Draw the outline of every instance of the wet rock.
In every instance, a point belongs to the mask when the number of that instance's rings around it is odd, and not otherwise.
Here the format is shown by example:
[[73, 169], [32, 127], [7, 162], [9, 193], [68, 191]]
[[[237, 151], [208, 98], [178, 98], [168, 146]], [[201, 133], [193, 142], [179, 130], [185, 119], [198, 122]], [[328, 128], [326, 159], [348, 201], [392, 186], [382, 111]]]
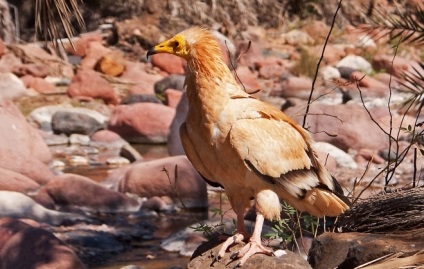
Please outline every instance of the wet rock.
[[0, 258], [3, 268], [62, 268], [87, 269], [71, 248], [68, 247], [51, 233], [42, 229], [31, 226], [21, 221], [14, 219], [6, 218], [0, 220]]
[[40, 195], [44, 195], [43, 192], [48, 194], [57, 205], [81, 207], [91, 211], [102, 212], [125, 212], [138, 211], [139, 207], [140, 207], [138, 202], [122, 193], [107, 189], [103, 186], [85, 177], [73, 174], [64, 174], [54, 178], [39, 191]]
[[108, 129], [109, 129], [117, 133], [127, 141], [137, 143], [162, 143], [166, 142], [170, 124], [175, 114], [175, 109], [163, 105], [151, 103], [137, 103], [135, 104], [118, 106], [113, 110], [108, 123]]
[[154, 84], [154, 89], [155, 93], [160, 94], [164, 93], [166, 89], [175, 89], [181, 91], [183, 91], [184, 87], [184, 84], [185, 76], [183, 75], [172, 74], [158, 81]]
[[[199, 247], [193, 255], [190, 262], [187, 267], [188, 269], [207, 268], [224, 269], [235, 265], [237, 261], [230, 258], [231, 254], [241, 249], [244, 244], [238, 244], [231, 246], [225, 256], [219, 261], [213, 263], [213, 254], [217, 253], [221, 246], [220, 242], [215, 236], [215, 238], [199, 246]], [[243, 266], [244, 269], [252, 269], [256, 268], [271, 269], [311, 269], [312, 267], [299, 255], [287, 250], [280, 251], [282, 255], [278, 257], [265, 255], [266, 254], [256, 254], [249, 258]]]
[[33, 180], [23, 175], [7, 169], [1, 168], [0, 169], [0, 190], [20, 192], [22, 193], [26, 193], [37, 190], [40, 186], [40, 185]]
[[80, 221], [87, 220], [87, 218], [81, 215], [73, 213], [65, 213], [45, 208], [45, 207], [39, 204], [29, 197], [23, 194], [18, 192], [8, 191], [0, 191], [0, 202], [1, 206], [0, 217], [2, 218], [7, 217], [29, 219], [55, 226], [61, 225], [66, 222], [67, 223], [76, 221]]
[[154, 54], [156, 55], [152, 55], [151, 60], [153, 66], [157, 67], [162, 70], [169, 74], [183, 74], [185, 73], [185, 69], [186, 61], [183, 59], [177, 56], [169, 54]]
[[0, 101], [2, 101], [8, 99], [13, 99], [22, 96], [27, 95], [27, 90], [24, 83], [15, 75], [11, 73], [0, 73]]
[[95, 111], [87, 109], [81, 108], [76, 109], [65, 109], [59, 110], [53, 114], [51, 122], [52, 125], [52, 129], [55, 134], [66, 134], [64, 135], [79, 134], [90, 135], [99, 130], [104, 128], [105, 125], [106, 117]]
[[424, 248], [424, 239], [421, 233], [411, 231], [400, 234], [382, 234], [360, 233], [325, 233], [316, 238], [313, 243], [309, 253], [309, 263], [316, 269], [338, 268], [342, 269], [353, 268], [357, 267], [371, 261], [389, 254], [401, 253], [408, 254], [416, 253]]
[[122, 100], [121, 104], [125, 104], [144, 103], [144, 102], [151, 103], [156, 103], [160, 104], [163, 103], [154, 95], [148, 94], [131, 94]]
[[73, 78], [71, 83], [67, 89], [67, 93], [70, 97], [83, 98], [99, 98], [103, 100], [108, 104], [115, 104], [119, 103], [118, 98], [114, 90], [107, 80], [102, 77], [98, 72], [86, 68], [77, 71], [77, 72]]
[[[207, 201], [206, 184], [188, 160], [186, 156], [174, 156], [151, 161], [131, 164], [125, 174], [119, 185], [119, 191], [132, 193], [142, 197], [168, 196], [172, 198], [174, 203], [179, 205], [181, 200], [187, 208], [202, 208], [207, 207]], [[176, 165], [178, 178], [176, 179], [174, 175]], [[164, 168], [168, 171], [170, 177], [164, 172]], [[175, 188], [179, 190], [177, 194]]]

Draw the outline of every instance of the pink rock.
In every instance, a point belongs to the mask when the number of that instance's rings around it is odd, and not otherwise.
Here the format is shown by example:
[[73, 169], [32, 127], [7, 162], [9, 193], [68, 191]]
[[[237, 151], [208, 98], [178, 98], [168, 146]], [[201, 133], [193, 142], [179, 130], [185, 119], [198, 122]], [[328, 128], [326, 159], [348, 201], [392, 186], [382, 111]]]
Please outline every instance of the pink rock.
[[[208, 206], [207, 200], [206, 183], [200, 176], [190, 163], [186, 156], [176, 156], [145, 162], [132, 164], [127, 171], [124, 178], [120, 183], [119, 188], [120, 192], [128, 192], [136, 194], [142, 197], [152, 197], [156, 196], [160, 197], [167, 196], [172, 198], [174, 202], [178, 204], [180, 200], [189, 208], [203, 208]], [[178, 178], [175, 180], [175, 170], [176, 166]], [[169, 179], [163, 170], [167, 170], [169, 174]], [[175, 192], [177, 188], [178, 193]]]
[[91, 140], [94, 142], [100, 142], [111, 143], [122, 140], [122, 138], [116, 133], [109, 130], [101, 130], [96, 132], [91, 136]]
[[248, 67], [244, 66], [239, 66], [236, 71], [237, 75], [236, 80], [240, 83], [238, 84], [244, 85], [245, 88], [248, 93], [252, 93], [257, 91], [261, 88], [257, 78], [257, 74], [253, 73]]
[[18, 108], [11, 101], [5, 100], [0, 103], [0, 126], [2, 126], [2, 130], [0, 133], [0, 151], [8, 150], [24, 157], [31, 157], [45, 163], [51, 162], [52, 156], [50, 150], [41, 137], [37, 130], [28, 123]]
[[405, 72], [409, 72], [415, 74], [419, 74], [420, 76], [424, 76], [424, 70], [416, 61], [403, 58], [399, 56], [394, 57], [390, 55], [379, 54], [374, 56], [372, 63], [373, 69], [378, 70], [384, 70], [388, 73], [393, 75], [401, 79]]
[[7, 53], [0, 58], [0, 73], [5, 73], [12, 72], [13, 69], [17, 66], [23, 65], [21, 59], [16, 56], [12, 53]]
[[137, 103], [129, 105], [122, 105], [115, 107], [109, 119], [108, 128], [109, 129], [117, 133], [129, 142], [142, 143], [162, 143], [166, 142], [171, 122], [175, 115], [175, 109], [164, 105], [152, 103]]
[[67, 90], [68, 95], [71, 97], [78, 97], [99, 98], [104, 100], [108, 104], [115, 104], [119, 103], [118, 98], [114, 90], [107, 80], [102, 77], [99, 73], [93, 70], [89, 69], [82, 69], [78, 70]]
[[90, 69], [94, 69], [94, 68], [99, 60], [105, 55], [111, 52], [111, 49], [104, 47], [101, 43], [97, 42], [89, 42], [88, 47], [86, 52], [86, 56], [82, 59], [80, 65], [84, 68]]
[[12, 72], [18, 76], [31, 75], [35, 77], [43, 78], [49, 75], [50, 73], [49, 66], [43, 64], [31, 63], [29, 64], [24, 64], [16, 66], [13, 68]]
[[124, 212], [137, 211], [140, 206], [138, 202], [122, 193], [112, 190], [106, 188], [102, 185], [86, 177], [74, 174], [62, 174], [64, 175], [57, 176], [48, 183], [42, 187], [40, 191], [48, 194], [57, 205], [83, 207], [90, 210], [98, 212]]
[[276, 63], [277, 64], [269, 64], [264, 66], [259, 69], [259, 75], [260, 77], [265, 79], [278, 78], [282, 75], [288, 72], [286, 68], [280, 64]]
[[273, 96], [278, 96], [287, 98], [288, 97], [295, 97], [303, 99], [307, 99], [309, 96], [312, 85], [312, 81], [310, 78], [306, 77], [297, 77], [291, 76], [293, 77], [288, 77], [281, 81], [281, 87], [279, 88], [275, 88], [271, 91], [270, 95]]
[[368, 163], [370, 160], [372, 163], [381, 164], [382, 164], [386, 162], [383, 158], [379, 156], [377, 151], [376, 150], [364, 149], [360, 149], [354, 157], [354, 160], [358, 163]]
[[85, 269], [87, 268], [81, 261], [72, 249], [67, 246], [60, 240], [51, 233], [45, 230], [31, 226], [19, 220], [10, 218], [0, 219], [0, 257], [2, 268], [41, 268], [45, 269], [54, 268], [62, 268]]
[[157, 67], [169, 74], [183, 74], [185, 73], [185, 69], [186, 61], [183, 59], [174, 55], [168, 54], [154, 54], [151, 59], [152, 65]]
[[99, 32], [87, 32], [89, 33], [84, 33], [79, 36], [79, 38], [75, 38], [74, 41], [74, 47], [69, 43], [65, 43], [65, 50], [70, 54], [85, 57], [90, 43], [93, 42], [99, 43], [101, 44], [103, 40], [102, 34]]
[[363, 95], [363, 96], [376, 97], [381, 97], [385, 96], [389, 94], [389, 86], [379, 81], [374, 78], [364, 74], [359, 71], [355, 71], [350, 74], [350, 81], [355, 83], [355, 86], [357, 81], [359, 83], [357, 84], [360, 88]]
[[[313, 138], [317, 141], [327, 142], [347, 152], [350, 149], [358, 150], [364, 148], [378, 150], [387, 148], [388, 144], [387, 136], [370, 118], [368, 114], [362, 106], [356, 104], [330, 105], [314, 103], [310, 108], [306, 123], [307, 128], [312, 134]], [[305, 108], [305, 104], [299, 104], [287, 109], [285, 113], [293, 117], [293, 119], [302, 125]], [[375, 109], [369, 110], [373, 116], [375, 113]]]
[[159, 80], [163, 79], [163, 76], [156, 74], [150, 74], [145, 71], [146, 67], [145, 63], [139, 63], [131, 62], [127, 61], [124, 73], [121, 76], [122, 79], [132, 83], [134, 83], [134, 85], [130, 87], [129, 92], [131, 94], [149, 94], [154, 95], [155, 93], [154, 88], [154, 84]]
[[40, 185], [31, 179], [23, 175], [4, 168], [0, 168], [0, 190], [13, 191], [17, 192], [26, 193], [37, 190], [40, 186]]
[[238, 63], [237, 61], [238, 66], [245, 66], [249, 67], [254, 68], [256, 62], [262, 61], [263, 59], [260, 44], [259, 42], [251, 42], [250, 48], [248, 48], [248, 41], [238, 41], [240, 42], [236, 42], [236, 55], [241, 55], [239, 58]]
[[26, 75], [22, 77], [21, 78], [27, 88], [30, 88], [34, 90], [39, 93], [51, 93], [56, 91], [56, 89], [54, 85], [48, 82], [44, 79], [39, 77], [35, 77], [31, 75]]
[[181, 91], [173, 89], [168, 89], [165, 91], [166, 105], [173, 108], [176, 108], [181, 99], [182, 94], [184, 94]]
[[6, 55], [7, 49], [2, 39], [0, 37], [0, 57], [4, 55], [5, 53]]

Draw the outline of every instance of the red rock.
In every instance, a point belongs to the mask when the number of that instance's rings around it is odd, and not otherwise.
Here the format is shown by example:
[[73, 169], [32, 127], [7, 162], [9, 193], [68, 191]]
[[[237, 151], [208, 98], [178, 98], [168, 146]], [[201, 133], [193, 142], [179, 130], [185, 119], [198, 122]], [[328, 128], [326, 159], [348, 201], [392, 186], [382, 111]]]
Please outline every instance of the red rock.
[[287, 98], [288, 97], [295, 97], [303, 99], [307, 99], [309, 96], [312, 85], [312, 81], [310, 78], [306, 77], [297, 77], [291, 76], [293, 77], [288, 77], [281, 81], [281, 87], [279, 88], [274, 88], [274, 90], [269, 94], [272, 96], [278, 96]]
[[[306, 123], [307, 128], [312, 134], [313, 138], [317, 141], [327, 142], [347, 152], [350, 149], [358, 150], [364, 148], [375, 150], [385, 149], [388, 145], [387, 136], [370, 118], [368, 114], [362, 106], [356, 104], [330, 105], [314, 103], [310, 108]], [[305, 108], [305, 104], [299, 104], [285, 110], [285, 113], [302, 125]], [[370, 109], [370, 114], [375, 115], [375, 109]]]
[[185, 69], [186, 61], [183, 59], [174, 55], [168, 54], [154, 54], [151, 59], [152, 65], [159, 68], [169, 74], [183, 74], [185, 73]]
[[363, 96], [376, 97], [381, 97], [385, 96], [389, 94], [389, 89], [388, 85], [385, 84], [367, 75], [366, 75], [359, 71], [355, 71], [351, 73], [349, 77], [351, 82], [354, 82], [356, 87], [356, 82], [358, 82], [358, 84], [357, 84], [360, 88], [363, 95]]
[[104, 47], [101, 43], [97, 42], [90, 42], [87, 49], [86, 56], [82, 59], [80, 63], [81, 67], [89, 69], [94, 69], [98, 61], [104, 56], [110, 53], [111, 53], [111, 49]]
[[249, 93], [255, 92], [261, 88], [257, 78], [257, 74], [253, 73], [248, 67], [244, 66], [239, 66], [236, 71], [237, 74], [236, 79], [239, 83], [239, 84], [244, 85], [245, 89]]
[[0, 37], [0, 57], [4, 55], [5, 53], [6, 55], [7, 49], [2, 39]]
[[40, 186], [40, 185], [31, 179], [23, 175], [7, 169], [1, 168], [0, 169], [0, 190], [14, 191], [17, 192], [26, 193], [37, 190]]
[[154, 84], [159, 80], [163, 79], [163, 76], [156, 74], [150, 74], [145, 71], [146, 67], [145, 63], [137, 63], [127, 61], [124, 73], [120, 76], [122, 79], [132, 83], [134, 83], [134, 85], [130, 87], [129, 92], [131, 94], [149, 94], [154, 95], [155, 93], [154, 88]]
[[288, 73], [287, 69], [283, 66], [280, 64], [276, 64], [278, 63], [274, 64], [269, 64], [264, 66], [259, 69], [259, 75], [260, 77], [265, 79], [278, 78], [282, 76], [283, 74]]
[[165, 91], [166, 105], [173, 108], [176, 108], [181, 99], [182, 94], [184, 94], [181, 91], [173, 89], [168, 89]]
[[117, 133], [126, 140], [130, 142], [141, 143], [162, 143], [166, 142], [171, 122], [175, 115], [175, 109], [164, 105], [152, 103], [136, 103], [129, 105], [122, 105], [115, 107], [109, 119], [108, 128], [109, 129]]
[[20, 78], [24, 83], [27, 88], [30, 88], [34, 90], [39, 93], [51, 93], [56, 91], [56, 89], [54, 85], [48, 82], [44, 79], [39, 77], [35, 77], [31, 75], [26, 75]]
[[72, 249], [67, 246], [60, 240], [51, 233], [43, 229], [34, 227], [16, 219], [8, 218], [4, 218], [0, 220], [0, 259], [2, 268], [32, 268], [36, 269], [62, 268], [85, 269], [87, 268], [81, 261]]
[[[124, 178], [120, 183], [119, 187], [119, 191], [133, 193], [146, 198], [157, 196], [162, 197], [167, 196], [172, 198], [174, 202], [179, 204], [181, 200], [188, 208], [203, 208], [208, 206], [207, 200], [206, 183], [200, 176], [190, 163], [186, 156], [174, 156], [147, 162], [137, 163], [132, 164], [127, 171]], [[174, 174], [176, 165], [178, 173], [178, 180], [175, 179]], [[163, 169], [165, 168], [171, 177], [169, 179]], [[174, 191], [178, 188], [178, 194]]]
[[33, 158], [45, 163], [51, 162], [52, 157], [51, 152], [36, 129], [30, 125], [17, 107], [11, 101], [5, 100], [0, 103], [0, 126], [2, 126], [2, 130], [0, 133], [0, 150], [9, 150], [25, 157], [31, 156]]
[[116, 133], [109, 130], [101, 130], [96, 132], [90, 137], [93, 142], [97, 142], [114, 143], [112, 142], [120, 141], [122, 138]]
[[260, 44], [259, 42], [251, 42], [250, 48], [248, 48], [248, 41], [238, 41], [240, 42], [236, 42], [236, 51], [237, 51], [236, 55], [240, 55], [241, 54], [237, 63], [238, 66], [245, 66], [253, 68], [255, 67], [255, 63], [263, 60]]
[[64, 175], [57, 176], [48, 183], [42, 187], [40, 191], [48, 194], [57, 205], [83, 207], [98, 212], [124, 212], [137, 211], [139, 208], [139, 203], [135, 200], [122, 193], [112, 190], [106, 188], [102, 185], [86, 177], [74, 174], [62, 174]]
[[415, 74], [418, 72], [419, 76], [424, 76], [424, 70], [416, 61], [403, 58], [399, 56], [394, 57], [390, 55], [379, 54], [375, 55], [372, 61], [372, 65], [374, 70], [384, 70], [388, 73], [393, 75], [401, 79], [405, 72], [409, 72]]
[[80, 97], [99, 98], [104, 100], [108, 104], [115, 104], [119, 103], [118, 98], [114, 90], [107, 80], [101, 77], [99, 73], [93, 70], [87, 69], [78, 70], [67, 90], [67, 94], [71, 97]]
[[79, 36], [79, 37], [74, 39], [74, 47], [69, 43], [65, 43], [65, 49], [67, 53], [78, 56], [85, 57], [90, 43], [93, 42], [99, 43], [101, 44], [103, 40], [102, 34], [99, 32], [87, 32], [89, 33], [84, 33]]
[[13, 68], [12, 72], [18, 76], [31, 75], [35, 77], [43, 78], [49, 75], [50, 73], [49, 66], [42, 64], [30, 63], [32, 64], [24, 64], [16, 66]]

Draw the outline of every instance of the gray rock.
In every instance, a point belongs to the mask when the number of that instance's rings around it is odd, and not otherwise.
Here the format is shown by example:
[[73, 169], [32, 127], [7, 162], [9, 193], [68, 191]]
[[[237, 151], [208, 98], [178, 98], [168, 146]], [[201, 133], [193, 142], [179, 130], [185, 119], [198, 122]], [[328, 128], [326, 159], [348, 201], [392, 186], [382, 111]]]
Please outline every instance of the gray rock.
[[184, 84], [185, 76], [183, 75], [172, 74], [155, 83], [154, 87], [155, 93], [161, 94], [165, 92], [166, 89], [170, 89], [170, 88], [183, 91], [182, 90], [184, 89]]
[[104, 122], [98, 120], [90, 115], [86, 113], [80, 113], [80, 111], [66, 111], [60, 110], [55, 113], [52, 118], [52, 129], [55, 134], [60, 134], [62, 133], [68, 135], [75, 134], [79, 134], [90, 135], [99, 130], [104, 129], [105, 125]]
[[367, 74], [369, 74], [373, 71], [371, 63], [364, 59], [363, 57], [355, 55], [348, 55], [339, 61], [337, 65], [337, 68], [343, 67], [347, 67], [362, 71], [363, 72]]

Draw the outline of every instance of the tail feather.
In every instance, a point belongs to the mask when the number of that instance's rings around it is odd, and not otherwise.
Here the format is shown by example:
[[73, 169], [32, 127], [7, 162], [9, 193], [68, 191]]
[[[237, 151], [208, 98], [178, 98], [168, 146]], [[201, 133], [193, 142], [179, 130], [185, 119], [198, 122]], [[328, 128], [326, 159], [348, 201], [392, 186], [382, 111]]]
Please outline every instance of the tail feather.
[[347, 204], [336, 195], [328, 190], [324, 190], [319, 188], [314, 188], [308, 191], [304, 199], [297, 201], [301, 203], [303, 208], [309, 213], [318, 217], [327, 216], [335, 216], [339, 215], [349, 209], [349, 205]]

